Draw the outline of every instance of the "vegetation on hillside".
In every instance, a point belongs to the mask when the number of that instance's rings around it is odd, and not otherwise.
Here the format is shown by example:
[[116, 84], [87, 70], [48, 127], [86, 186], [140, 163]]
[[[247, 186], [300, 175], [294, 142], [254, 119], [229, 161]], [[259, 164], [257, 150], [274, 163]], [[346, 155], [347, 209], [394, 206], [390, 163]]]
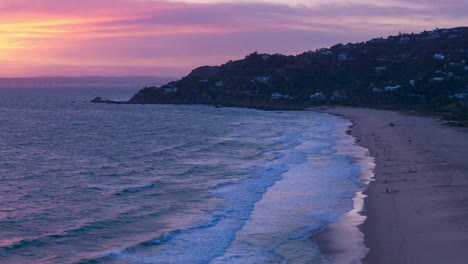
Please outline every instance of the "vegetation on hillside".
[[447, 29], [437, 29], [416, 34], [401, 34], [384, 38], [379, 38], [359, 43], [338, 44], [328, 48], [323, 48], [293, 56], [262, 54], [255, 52], [238, 61], [231, 61], [219, 66], [204, 66], [193, 70], [188, 76], [160, 87], [146, 87], [136, 94], [128, 103], [213, 104], [217, 105], [262, 108], [301, 108], [313, 105], [335, 104], [356, 106], [416, 110], [423, 112], [442, 113], [453, 119], [467, 119], [468, 99], [468, 63], [468, 27]]

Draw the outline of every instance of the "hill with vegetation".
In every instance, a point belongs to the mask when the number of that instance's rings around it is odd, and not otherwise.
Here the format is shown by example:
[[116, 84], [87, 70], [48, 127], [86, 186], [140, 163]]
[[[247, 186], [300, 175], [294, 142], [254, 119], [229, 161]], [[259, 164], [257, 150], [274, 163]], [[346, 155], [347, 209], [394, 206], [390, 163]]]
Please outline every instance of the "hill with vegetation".
[[295, 56], [287, 56], [280, 54], [262, 54], [255, 52], [238, 61], [231, 61], [219, 66], [204, 66], [193, 70], [189, 75], [160, 87], [145, 87], [126, 103], [149, 104], [205, 104], [272, 109], [297, 109], [317, 105], [325, 105], [329, 104], [399, 109], [417, 110], [423, 112], [442, 113], [456, 119], [467, 119], [468, 84], [468, 26], [449, 29], [437, 29], [416, 34], [412, 33], [373, 39], [366, 42], [341, 44], [306, 52]]

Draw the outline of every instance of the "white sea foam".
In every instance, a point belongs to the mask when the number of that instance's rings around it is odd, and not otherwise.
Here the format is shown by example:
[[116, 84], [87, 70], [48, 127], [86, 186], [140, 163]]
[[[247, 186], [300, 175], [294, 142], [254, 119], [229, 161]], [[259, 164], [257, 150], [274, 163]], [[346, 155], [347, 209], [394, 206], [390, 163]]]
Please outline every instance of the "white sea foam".
[[[353, 139], [345, 134], [346, 122], [335, 117], [330, 116], [323, 118], [321, 127], [302, 125], [302, 132], [283, 133], [281, 138], [274, 142], [265, 152], [275, 152], [275, 158], [267, 158], [257, 167], [264, 167], [250, 176], [239, 181], [216, 185], [213, 195], [222, 199], [222, 210], [217, 212], [208, 224], [180, 232], [171, 236], [171, 242], [160, 244], [158, 248], [142, 254], [128, 253], [119, 257], [145, 263], [183, 263], [187, 262], [200, 263], [326, 263], [331, 262], [330, 258], [321, 254], [318, 246], [312, 242], [310, 235], [333, 223], [337, 222], [341, 214], [352, 209], [354, 193], [364, 187], [359, 180], [359, 165], [350, 162], [349, 156], [361, 154], [351, 147]], [[346, 147], [337, 148], [338, 141]], [[194, 244], [194, 241], [203, 241], [203, 244]]]

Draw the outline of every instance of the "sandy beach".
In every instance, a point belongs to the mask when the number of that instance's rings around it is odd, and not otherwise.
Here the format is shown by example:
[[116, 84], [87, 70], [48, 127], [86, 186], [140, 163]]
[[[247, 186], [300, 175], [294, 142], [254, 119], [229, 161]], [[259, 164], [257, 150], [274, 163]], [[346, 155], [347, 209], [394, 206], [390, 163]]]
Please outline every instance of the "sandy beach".
[[[367, 217], [360, 228], [364, 235], [365, 244], [370, 250], [362, 262], [373, 264], [399, 264], [440, 263], [459, 264], [468, 263], [468, 134], [466, 129], [450, 127], [436, 118], [407, 115], [392, 111], [342, 107], [318, 107], [310, 110], [340, 115], [354, 122], [351, 134], [357, 138], [358, 144], [369, 149], [369, 155], [375, 158], [375, 179], [364, 193], [365, 194], [363, 214]], [[328, 228], [321, 239], [324, 251], [339, 256], [342, 249], [334, 247], [334, 242], [344, 239], [339, 224]]]

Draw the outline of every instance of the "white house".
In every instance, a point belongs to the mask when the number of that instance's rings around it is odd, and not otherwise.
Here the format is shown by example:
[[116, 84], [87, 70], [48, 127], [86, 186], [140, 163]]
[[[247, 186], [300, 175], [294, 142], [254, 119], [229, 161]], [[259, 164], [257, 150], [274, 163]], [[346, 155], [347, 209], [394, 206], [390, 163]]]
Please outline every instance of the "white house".
[[334, 92], [333, 90], [331, 97], [330, 95], [330, 99], [334, 100], [339, 99], [343, 99], [348, 98], [347, 94], [346, 96], [343, 90], [335, 90]]
[[221, 81], [217, 81], [219, 82], [215, 82], [215, 86], [219, 88], [224, 86], [224, 83]]
[[317, 92], [315, 93], [310, 95], [310, 98], [314, 100], [325, 100], [327, 99], [327, 95], [322, 92]]
[[425, 38], [429, 39], [436, 39], [440, 37], [440, 35], [436, 32], [438, 31], [433, 30], [435, 31], [430, 32], [428, 37]]
[[277, 92], [273, 93], [272, 93], [270, 98], [275, 100], [278, 99], [291, 99], [293, 98], [289, 95], [284, 95]]
[[163, 93], [165, 94], [169, 94], [178, 92], [178, 88], [174, 87], [170, 87], [172, 88], [165, 88]]
[[272, 77], [257, 77], [253, 79], [252, 82], [260, 82], [264, 83], [268, 82], [271, 78]]
[[397, 85], [393, 86], [389, 86], [385, 87], [385, 91], [393, 91], [398, 89], [401, 88], [401, 85]]
[[322, 51], [321, 54], [324, 55], [331, 55], [334, 53], [330, 50], [325, 50], [327, 51]]
[[468, 94], [466, 93], [456, 93], [458, 94], [454, 94], [454, 95], [456, 98], [465, 100], [468, 99]]
[[338, 60], [343, 61], [347, 61], [351, 59], [351, 56], [348, 54], [339, 54], [337, 58]]
[[384, 89], [380, 88], [373, 88], [373, 92], [384, 92]]
[[435, 54], [434, 57], [434, 59], [441, 60], [445, 59], [445, 55], [441, 54]]
[[436, 78], [432, 78], [431, 81], [443, 81], [446, 79], [443, 77], [434, 77]]
[[413, 86], [415, 86], [416, 80], [410, 80], [409, 83]]

